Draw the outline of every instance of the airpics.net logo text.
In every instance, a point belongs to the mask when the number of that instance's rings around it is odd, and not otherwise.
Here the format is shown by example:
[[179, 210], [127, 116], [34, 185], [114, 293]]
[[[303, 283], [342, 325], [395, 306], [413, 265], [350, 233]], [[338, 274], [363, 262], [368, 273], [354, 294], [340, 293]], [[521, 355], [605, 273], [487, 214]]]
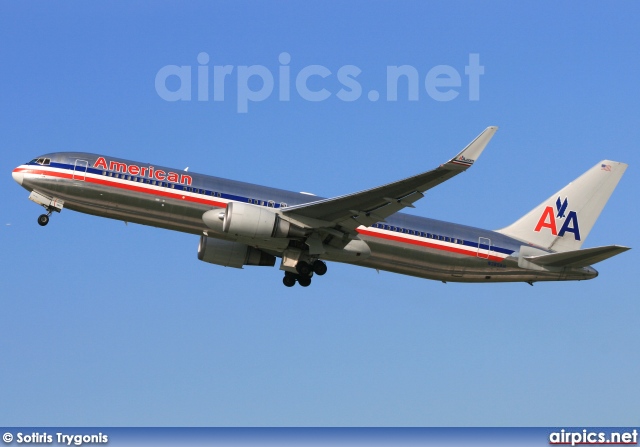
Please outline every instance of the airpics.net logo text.
[[[311, 102], [322, 102], [334, 97], [340, 101], [351, 102], [361, 99], [365, 90], [359, 79], [363, 71], [356, 65], [345, 65], [331, 69], [323, 65], [309, 65], [293, 70], [291, 54], [282, 51], [278, 58], [278, 66], [275, 70], [263, 65], [210, 65], [211, 58], [205, 51], [197, 55], [197, 65], [166, 65], [159, 69], [155, 77], [155, 90], [161, 99], [171, 102], [178, 101], [225, 102], [225, 93], [235, 89], [237, 113], [248, 113], [249, 104], [264, 101], [276, 95], [278, 101], [286, 102], [291, 100], [293, 91], [303, 100]], [[467, 64], [460, 70], [450, 65], [436, 65], [421, 74], [419, 69], [411, 65], [386, 65], [386, 84], [381, 95], [379, 88], [366, 90], [366, 99], [374, 103], [382, 99], [390, 102], [401, 101], [417, 101], [426, 97], [437, 102], [447, 102], [466, 97], [470, 101], [478, 101], [480, 97], [480, 78], [485, 72], [478, 53], [469, 53]], [[466, 89], [468, 95], [463, 94]]]

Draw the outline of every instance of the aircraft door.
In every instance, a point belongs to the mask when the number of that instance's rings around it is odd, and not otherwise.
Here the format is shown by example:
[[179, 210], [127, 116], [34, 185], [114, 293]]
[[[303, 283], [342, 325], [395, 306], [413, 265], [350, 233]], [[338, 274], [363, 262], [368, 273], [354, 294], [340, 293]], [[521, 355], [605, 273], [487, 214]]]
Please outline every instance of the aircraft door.
[[73, 179], [76, 180], [80, 181], [84, 181], [86, 176], [86, 172], [88, 167], [88, 161], [84, 160], [77, 159], [75, 162], [73, 175]]
[[489, 238], [481, 237], [479, 237], [477, 256], [479, 258], [488, 259], [489, 257], [490, 250], [491, 246], [491, 242]]

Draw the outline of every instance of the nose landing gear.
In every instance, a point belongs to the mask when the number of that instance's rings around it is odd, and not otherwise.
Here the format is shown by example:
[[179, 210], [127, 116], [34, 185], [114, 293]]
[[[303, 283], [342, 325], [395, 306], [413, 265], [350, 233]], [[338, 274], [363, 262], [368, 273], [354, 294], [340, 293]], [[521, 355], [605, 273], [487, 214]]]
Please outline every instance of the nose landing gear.
[[55, 198], [50, 197], [33, 190], [29, 196], [29, 199], [45, 208], [47, 214], [43, 214], [38, 217], [37, 221], [40, 226], [45, 226], [49, 223], [50, 217], [53, 212], [59, 212], [63, 209], [64, 203], [62, 200]]
[[41, 226], [45, 226], [49, 223], [51, 212], [48, 212], [50, 213], [40, 215], [37, 220], [39, 225]]

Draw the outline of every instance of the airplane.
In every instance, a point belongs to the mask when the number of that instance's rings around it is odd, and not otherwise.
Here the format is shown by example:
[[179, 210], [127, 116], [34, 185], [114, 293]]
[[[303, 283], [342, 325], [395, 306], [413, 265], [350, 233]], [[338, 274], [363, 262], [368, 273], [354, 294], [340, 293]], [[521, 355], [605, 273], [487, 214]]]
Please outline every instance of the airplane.
[[493, 231], [400, 213], [423, 197], [425, 192], [472, 167], [498, 128], [491, 125], [453, 158], [433, 170], [367, 190], [331, 198], [321, 198], [308, 193], [298, 193], [101, 155], [79, 152], [59, 152], [42, 155], [14, 169], [12, 175], [15, 181], [30, 192], [29, 199], [44, 207], [47, 213], [38, 216], [38, 224], [46, 226], [52, 213], [68, 209], [98, 216], [199, 235], [198, 259], [207, 263], [236, 268], [247, 266], [274, 266], [279, 257], [284, 286], [310, 286], [313, 275], [322, 276], [327, 272], [326, 261], [339, 262], [445, 282], [521, 282], [531, 284], [540, 281], [585, 280], [594, 278], [599, 274], [591, 265], [626, 251], [628, 247], [613, 245], [580, 249], [627, 167], [625, 163], [603, 160], [512, 224]]

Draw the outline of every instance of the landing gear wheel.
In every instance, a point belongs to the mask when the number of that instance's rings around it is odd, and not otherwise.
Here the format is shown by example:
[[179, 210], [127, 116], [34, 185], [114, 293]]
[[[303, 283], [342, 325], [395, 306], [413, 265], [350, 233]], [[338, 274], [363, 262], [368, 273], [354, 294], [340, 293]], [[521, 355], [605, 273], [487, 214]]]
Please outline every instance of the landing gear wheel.
[[309, 277], [299, 277], [298, 280], [299, 285], [303, 287], [308, 287], [311, 283], [311, 278]]
[[327, 271], [327, 266], [323, 261], [317, 260], [316, 259], [312, 265], [313, 272], [320, 276], [324, 275]]
[[302, 276], [308, 276], [312, 272], [312, 268], [310, 264], [304, 261], [301, 261], [296, 264], [296, 271]]
[[42, 226], [46, 226], [49, 222], [49, 216], [45, 214], [43, 214], [39, 216], [37, 220], [39, 225]]
[[294, 276], [289, 275], [285, 275], [283, 279], [283, 284], [287, 287], [292, 287], [294, 286], [296, 281]]

